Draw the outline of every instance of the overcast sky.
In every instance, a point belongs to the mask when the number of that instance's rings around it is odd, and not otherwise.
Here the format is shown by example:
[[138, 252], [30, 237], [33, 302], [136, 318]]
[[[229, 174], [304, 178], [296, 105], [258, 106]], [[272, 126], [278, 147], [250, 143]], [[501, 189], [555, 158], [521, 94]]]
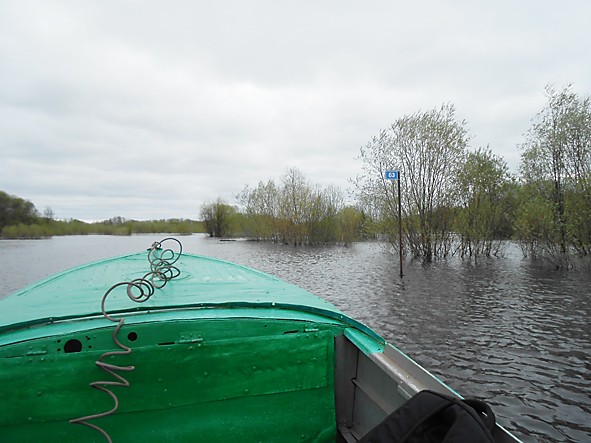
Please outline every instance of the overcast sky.
[[312, 183], [349, 188], [347, 180], [360, 173], [359, 148], [401, 116], [453, 103], [472, 137], [471, 148], [488, 146], [517, 172], [520, 156], [517, 149], [536, 114], [545, 106], [544, 87], [549, 83], [561, 88], [570, 83], [578, 95], [591, 96], [591, 1], [403, 1], [217, 1], [136, 0], [52, 1], [0, 0], [0, 190], [32, 201], [42, 213], [47, 206], [61, 219], [101, 220], [116, 216], [139, 219], [198, 218], [201, 204], [221, 197], [230, 204], [243, 187], [273, 178], [278, 184], [288, 168], [298, 168]]

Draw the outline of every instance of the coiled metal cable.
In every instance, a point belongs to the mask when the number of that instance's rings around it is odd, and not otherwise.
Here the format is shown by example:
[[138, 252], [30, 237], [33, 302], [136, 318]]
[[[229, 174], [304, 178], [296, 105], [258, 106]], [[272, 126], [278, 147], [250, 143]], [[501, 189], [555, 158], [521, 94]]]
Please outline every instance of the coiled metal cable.
[[[155, 289], [159, 289], [165, 286], [167, 282], [180, 275], [180, 270], [174, 265], [178, 260], [182, 252], [182, 244], [177, 239], [170, 237], [154, 243], [148, 250], [148, 260], [150, 264], [150, 271], [141, 278], [126, 282], [117, 283], [107, 290], [101, 301], [101, 312], [106, 319], [117, 324], [112, 336], [113, 341], [120, 350], [104, 352], [95, 363], [99, 368], [114, 378], [113, 380], [91, 382], [90, 386], [107, 394], [113, 399], [114, 405], [111, 409], [107, 411], [69, 420], [70, 423], [85, 425], [101, 433], [109, 443], [113, 443], [110, 435], [102, 428], [88, 421], [114, 414], [119, 407], [119, 401], [117, 396], [110, 388], [115, 386], [130, 387], [130, 382], [118, 372], [129, 372], [134, 370], [135, 366], [121, 366], [108, 363], [103, 360], [110, 357], [120, 355], [127, 355], [132, 352], [131, 348], [123, 344], [118, 338], [118, 334], [125, 322], [125, 317], [115, 318], [108, 314], [105, 306], [107, 298], [116, 288], [125, 287], [128, 298], [133, 301], [139, 303], [145, 302], [155, 293]], [[163, 249], [162, 244], [166, 242], [175, 242], [178, 246], [178, 252], [170, 248]]]

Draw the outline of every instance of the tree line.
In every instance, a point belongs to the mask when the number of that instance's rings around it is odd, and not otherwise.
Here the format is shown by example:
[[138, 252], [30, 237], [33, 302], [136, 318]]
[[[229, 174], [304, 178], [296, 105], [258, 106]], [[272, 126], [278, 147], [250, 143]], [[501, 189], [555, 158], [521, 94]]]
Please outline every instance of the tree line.
[[262, 181], [254, 188], [246, 186], [238, 196], [239, 206], [231, 206], [220, 199], [203, 205], [201, 209], [201, 217], [210, 236], [220, 237], [237, 235], [259, 241], [271, 241], [285, 244], [302, 245], [337, 243], [347, 244], [365, 238], [369, 232], [367, 219], [363, 211], [351, 205], [346, 205], [342, 191], [334, 186], [322, 187], [310, 183], [299, 169], [290, 168], [278, 184], [274, 180]]
[[41, 215], [33, 203], [16, 196], [10, 195], [0, 190], [0, 238], [42, 238], [63, 235], [88, 235], [92, 234], [105, 235], [127, 235], [145, 233], [173, 233], [181, 235], [205, 232], [204, 224], [200, 221], [184, 219], [172, 219], [145, 221], [129, 220], [119, 216], [104, 221], [89, 223], [75, 219], [65, 220], [56, 220], [52, 209], [47, 207]]

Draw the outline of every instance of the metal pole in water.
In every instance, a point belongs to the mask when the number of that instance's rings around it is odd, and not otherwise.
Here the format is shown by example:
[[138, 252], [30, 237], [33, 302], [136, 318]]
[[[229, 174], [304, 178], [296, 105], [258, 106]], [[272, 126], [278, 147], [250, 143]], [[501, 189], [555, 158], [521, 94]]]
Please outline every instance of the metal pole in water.
[[402, 234], [402, 230], [401, 207], [401, 192], [400, 177], [398, 173], [398, 211], [399, 233], [399, 250], [400, 272], [400, 277], [403, 278], [403, 265]]
[[[399, 234], [399, 250], [400, 272], [400, 277], [403, 278], [403, 261], [402, 238], [401, 201], [401, 195], [400, 174], [398, 170], [385, 170], [385, 180], [398, 181], [398, 212]], [[392, 183], [393, 189], [394, 194], [394, 183]]]

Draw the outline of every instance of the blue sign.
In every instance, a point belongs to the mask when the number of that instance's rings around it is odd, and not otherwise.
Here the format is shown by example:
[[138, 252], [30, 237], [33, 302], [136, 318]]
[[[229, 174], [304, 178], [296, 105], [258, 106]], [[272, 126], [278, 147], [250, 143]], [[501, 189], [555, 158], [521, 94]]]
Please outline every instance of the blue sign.
[[385, 172], [385, 178], [388, 180], [399, 180], [399, 171], [395, 170], [388, 170], [386, 171]]

